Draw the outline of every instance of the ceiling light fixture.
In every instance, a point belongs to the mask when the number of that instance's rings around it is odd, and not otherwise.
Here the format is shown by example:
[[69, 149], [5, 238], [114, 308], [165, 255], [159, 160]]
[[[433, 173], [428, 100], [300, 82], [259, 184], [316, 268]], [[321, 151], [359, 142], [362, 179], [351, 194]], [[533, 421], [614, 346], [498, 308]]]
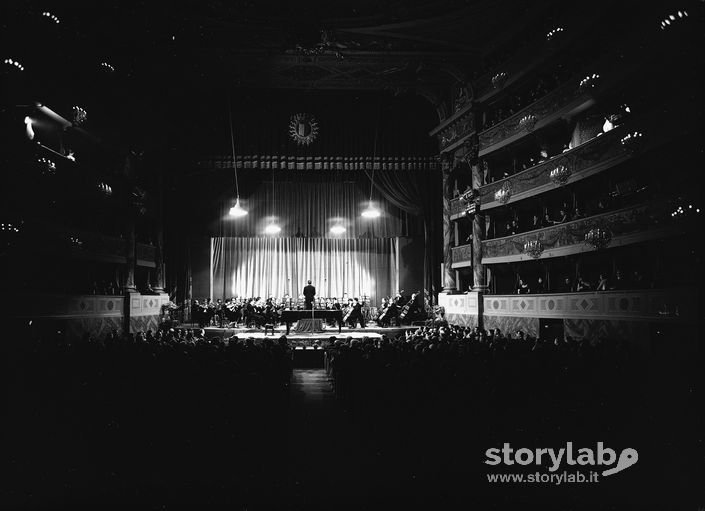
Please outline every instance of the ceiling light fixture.
[[233, 217], [242, 217], [247, 215], [248, 211], [243, 208], [240, 204], [239, 190], [237, 170], [237, 165], [235, 151], [234, 136], [232, 122], [232, 112], [230, 99], [230, 95], [228, 95], [228, 103], [229, 123], [233, 164], [235, 178], [236, 204], [230, 208], [229, 215]]
[[340, 224], [336, 224], [330, 228], [330, 232], [335, 235], [338, 235], [342, 234], [346, 232], [346, 228], [342, 225]]
[[[280, 233], [282, 229], [275, 221], [276, 217], [272, 215], [272, 220], [265, 228], [265, 233], [271, 235]], [[275, 171], [276, 170], [272, 169], [272, 195], [271, 204], [272, 210], [276, 204], [275, 197]]]
[[271, 235], [280, 233], [282, 228], [275, 223], [272, 223], [268, 225], [265, 228], [264, 232]]
[[372, 202], [372, 196], [374, 179], [376, 156], [377, 137], [378, 131], [376, 127], [375, 133], [373, 153], [372, 166], [372, 171], [370, 181], [370, 186], [369, 203], [367, 208], [361, 213], [362, 217], [370, 219], [377, 218], [381, 216], [380, 210], [375, 207]]

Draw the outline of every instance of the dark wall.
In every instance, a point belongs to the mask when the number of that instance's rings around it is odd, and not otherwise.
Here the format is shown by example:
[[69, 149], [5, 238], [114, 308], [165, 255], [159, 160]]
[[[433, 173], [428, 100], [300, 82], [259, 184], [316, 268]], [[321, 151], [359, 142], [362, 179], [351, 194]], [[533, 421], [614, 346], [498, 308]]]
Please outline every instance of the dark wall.
[[192, 298], [201, 300], [203, 298], [210, 296], [210, 238], [203, 237], [196, 239], [191, 242], [192, 285]]
[[404, 294], [409, 295], [415, 291], [423, 291], [424, 269], [424, 243], [423, 238], [416, 237], [410, 238], [399, 238], [399, 276], [400, 288], [406, 291]]

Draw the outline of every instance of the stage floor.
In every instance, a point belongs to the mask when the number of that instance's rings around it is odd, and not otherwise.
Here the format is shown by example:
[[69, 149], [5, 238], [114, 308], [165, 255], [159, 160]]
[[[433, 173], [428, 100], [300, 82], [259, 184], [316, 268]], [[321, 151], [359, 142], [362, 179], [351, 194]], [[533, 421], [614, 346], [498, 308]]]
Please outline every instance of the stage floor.
[[240, 338], [247, 338], [262, 339], [266, 338], [277, 339], [284, 334], [290, 342], [303, 341], [311, 342], [327, 340], [333, 336], [339, 339], [350, 337], [354, 339], [360, 339], [364, 337], [375, 339], [380, 338], [384, 335], [391, 339], [400, 334], [404, 336], [405, 330], [417, 330], [417, 326], [386, 327], [369, 326], [365, 328], [356, 328], [342, 327], [340, 334], [337, 327], [326, 327], [323, 332], [305, 332], [297, 333], [293, 327], [287, 336], [285, 324], [274, 328], [274, 336], [269, 329], [266, 335], [264, 329], [248, 328], [229, 328], [205, 327], [205, 338], [214, 337], [228, 338], [234, 335]]

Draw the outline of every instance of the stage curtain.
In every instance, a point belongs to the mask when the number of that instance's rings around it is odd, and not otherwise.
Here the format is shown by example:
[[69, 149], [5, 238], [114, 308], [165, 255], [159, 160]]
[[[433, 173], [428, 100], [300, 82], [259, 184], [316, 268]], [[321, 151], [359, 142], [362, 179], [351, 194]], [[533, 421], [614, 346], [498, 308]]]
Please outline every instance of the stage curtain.
[[398, 238], [362, 239], [284, 238], [252, 238], [218, 237], [211, 240], [211, 284], [212, 298], [235, 297], [282, 297], [287, 293], [293, 298], [299, 298], [307, 280], [311, 280], [317, 291], [317, 297], [360, 298], [366, 296], [369, 303], [375, 307], [383, 296], [393, 295], [398, 290]]
[[425, 249], [424, 254], [424, 288], [429, 293], [434, 304], [437, 291], [436, 284], [440, 284], [440, 272], [436, 270], [440, 265], [439, 247], [442, 247], [440, 234], [435, 227], [439, 222], [434, 220], [434, 215], [441, 216], [440, 198], [441, 200], [440, 173], [431, 171], [422, 173], [412, 176], [393, 171], [372, 173], [366, 170], [367, 175], [374, 183], [375, 187], [387, 201], [405, 212], [418, 217], [422, 222]]

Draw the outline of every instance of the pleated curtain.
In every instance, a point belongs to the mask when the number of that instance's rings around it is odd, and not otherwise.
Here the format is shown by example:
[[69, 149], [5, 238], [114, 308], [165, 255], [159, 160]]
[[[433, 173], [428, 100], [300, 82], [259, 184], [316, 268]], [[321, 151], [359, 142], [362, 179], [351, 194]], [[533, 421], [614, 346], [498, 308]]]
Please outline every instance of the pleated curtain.
[[300, 296], [308, 279], [317, 288], [317, 297], [364, 298], [372, 305], [377, 305], [383, 296], [395, 294], [398, 289], [398, 238], [347, 238], [341, 239], [274, 237], [217, 237], [211, 239], [211, 294], [214, 299], [226, 297], [282, 297], [288, 293], [293, 299]]

